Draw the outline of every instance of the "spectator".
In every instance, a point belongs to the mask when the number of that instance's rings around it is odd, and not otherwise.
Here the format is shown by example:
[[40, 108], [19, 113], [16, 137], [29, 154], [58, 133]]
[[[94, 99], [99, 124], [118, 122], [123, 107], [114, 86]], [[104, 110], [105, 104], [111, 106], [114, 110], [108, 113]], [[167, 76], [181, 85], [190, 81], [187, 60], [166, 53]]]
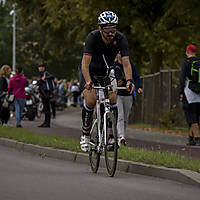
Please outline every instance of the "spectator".
[[11, 78], [8, 87], [8, 91], [13, 94], [15, 99], [14, 100], [15, 113], [16, 123], [16, 127], [20, 128], [21, 127], [21, 118], [24, 107], [26, 100], [25, 92], [25, 88], [27, 84], [27, 80], [25, 76], [23, 75], [23, 71], [22, 67], [18, 67], [16, 70], [16, 74]]
[[54, 80], [55, 88], [53, 92], [53, 96], [50, 100], [51, 107], [52, 113], [52, 118], [55, 119], [56, 117], [56, 107], [57, 93], [57, 79], [55, 78]]
[[72, 85], [71, 90], [73, 97], [73, 104], [72, 104], [75, 108], [77, 105], [78, 101], [78, 97], [80, 94], [78, 83], [78, 80], [74, 80], [73, 84]]
[[[134, 94], [130, 94], [130, 92], [126, 90], [118, 90], [117, 95], [118, 114], [118, 118], [117, 127], [118, 131], [119, 145], [126, 145], [125, 133], [126, 131], [126, 123], [127, 125], [129, 115], [135, 96], [132, 95]], [[126, 85], [126, 81], [124, 72], [122, 62], [121, 54], [119, 52], [117, 56], [117, 60], [114, 64], [115, 70], [115, 74], [117, 81], [117, 85], [120, 87], [125, 87]], [[132, 71], [133, 81], [135, 85], [135, 91], [136, 89], [138, 93], [142, 93], [143, 92], [141, 84], [140, 77], [135, 67], [131, 61], [130, 64], [131, 62]]]
[[8, 92], [8, 88], [9, 80], [11, 72], [11, 70], [10, 66], [6, 65], [5, 66], [4, 64], [0, 70], [0, 117], [2, 125], [3, 125], [7, 126], [8, 121], [10, 117], [10, 113], [9, 106], [7, 107], [2, 106], [3, 100], [5, 97], [5, 93]]
[[[43, 62], [38, 65], [38, 69], [40, 73], [40, 79], [38, 83], [39, 88], [39, 92], [40, 92], [44, 108], [44, 112], [45, 116], [44, 122], [41, 125], [37, 126], [42, 128], [44, 127], [49, 128], [50, 128], [51, 116], [51, 109], [50, 100], [53, 94], [52, 93], [55, 88], [53, 79], [55, 78], [47, 71], [46, 72], [47, 62]], [[46, 84], [45, 84], [47, 80], [51, 81], [51, 88], [47, 89]]]
[[180, 86], [179, 97], [181, 102], [182, 100], [183, 109], [185, 114], [186, 120], [190, 130], [189, 132], [187, 145], [193, 145], [200, 144], [199, 125], [200, 105], [200, 94], [198, 94], [194, 92], [188, 87], [189, 83], [189, 80], [192, 80], [191, 71], [191, 63], [194, 61], [199, 61], [199, 58], [196, 57], [196, 53], [197, 49], [195, 45], [188, 45], [186, 48], [186, 58], [184, 58], [181, 64], [180, 82]]
[[70, 92], [70, 83], [66, 81], [65, 86], [66, 89], [65, 96], [66, 108], [68, 105], [68, 99]]
[[61, 104], [64, 109], [66, 106], [66, 89], [65, 80], [60, 80], [58, 83], [58, 87], [57, 85], [58, 91], [58, 95], [61, 101]]

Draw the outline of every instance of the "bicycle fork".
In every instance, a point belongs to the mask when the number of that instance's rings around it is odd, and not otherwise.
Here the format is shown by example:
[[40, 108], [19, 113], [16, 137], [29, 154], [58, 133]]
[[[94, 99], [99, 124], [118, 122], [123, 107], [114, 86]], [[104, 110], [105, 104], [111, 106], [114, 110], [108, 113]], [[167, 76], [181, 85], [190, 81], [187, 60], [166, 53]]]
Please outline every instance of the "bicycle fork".
[[104, 119], [104, 123], [103, 127], [104, 133], [104, 144], [107, 145], [107, 130], [106, 132], [107, 125], [107, 121], [106, 117], [110, 111], [106, 105], [105, 108], [104, 117], [103, 115]]
[[98, 133], [98, 137], [99, 143], [98, 141], [97, 151], [101, 153], [102, 151], [103, 134], [102, 132], [103, 130], [101, 126], [102, 122], [101, 122], [102, 120], [100, 119], [102, 119], [100, 107], [100, 100], [97, 100], [96, 108], [97, 112], [97, 119]]

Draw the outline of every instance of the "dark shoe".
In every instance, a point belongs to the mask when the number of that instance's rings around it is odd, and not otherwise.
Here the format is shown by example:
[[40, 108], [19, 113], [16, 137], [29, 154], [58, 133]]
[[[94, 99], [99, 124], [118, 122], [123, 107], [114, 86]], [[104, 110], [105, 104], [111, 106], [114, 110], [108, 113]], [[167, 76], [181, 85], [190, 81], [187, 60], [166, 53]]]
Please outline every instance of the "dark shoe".
[[22, 128], [22, 126], [20, 125], [16, 125], [17, 128]]
[[194, 143], [195, 141], [196, 145], [200, 145], [200, 137], [196, 137], [195, 139], [194, 137]]
[[46, 124], [42, 124], [37, 127], [44, 128], [50, 128], [50, 125]]
[[190, 136], [188, 138], [188, 143], [187, 144], [188, 146], [192, 146], [196, 145], [196, 141], [194, 137]]
[[117, 145], [122, 146], [120, 145], [126, 146], [127, 144], [127, 143], [124, 137], [122, 137], [121, 139], [120, 137], [119, 144]]

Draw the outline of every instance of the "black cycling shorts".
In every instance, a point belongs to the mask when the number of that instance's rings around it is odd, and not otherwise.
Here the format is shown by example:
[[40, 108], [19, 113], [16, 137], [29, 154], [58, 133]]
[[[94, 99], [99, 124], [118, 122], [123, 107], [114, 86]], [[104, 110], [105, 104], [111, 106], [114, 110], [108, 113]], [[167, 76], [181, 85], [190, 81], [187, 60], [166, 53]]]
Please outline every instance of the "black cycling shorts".
[[189, 104], [186, 99], [184, 102], [183, 100], [183, 108], [185, 115], [187, 123], [190, 128], [191, 124], [196, 123], [200, 124], [199, 123], [200, 109], [200, 103], [191, 103]]

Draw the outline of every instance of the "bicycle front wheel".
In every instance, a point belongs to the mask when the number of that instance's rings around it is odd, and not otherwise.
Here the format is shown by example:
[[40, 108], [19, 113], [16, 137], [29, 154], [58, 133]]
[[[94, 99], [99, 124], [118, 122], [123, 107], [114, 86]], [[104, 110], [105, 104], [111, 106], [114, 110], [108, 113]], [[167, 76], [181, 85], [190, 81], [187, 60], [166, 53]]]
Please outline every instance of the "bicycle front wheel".
[[91, 168], [93, 173], [97, 173], [99, 167], [100, 157], [101, 154], [97, 148], [99, 143], [98, 129], [98, 125], [96, 117], [96, 114], [93, 115], [95, 115], [93, 119], [93, 124], [90, 134], [91, 140], [90, 138], [90, 142], [89, 159]]
[[[106, 142], [104, 152], [105, 150], [105, 159], [107, 171], [109, 176], [112, 177], [114, 176], [116, 170], [117, 164], [118, 145], [117, 140], [117, 133], [116, 120], [116, 116], [114, 113], [110, 112], [109, 112], [106, 117]], [[112, 137], [110, 136], [112, 133]]]

